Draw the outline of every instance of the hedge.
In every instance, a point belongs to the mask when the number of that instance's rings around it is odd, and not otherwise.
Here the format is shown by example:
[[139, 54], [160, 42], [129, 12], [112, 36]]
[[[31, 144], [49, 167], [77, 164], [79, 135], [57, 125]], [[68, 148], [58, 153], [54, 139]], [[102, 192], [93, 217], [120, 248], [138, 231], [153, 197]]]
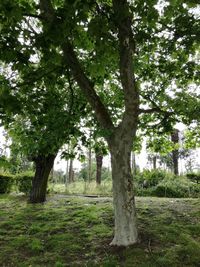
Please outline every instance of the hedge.
[[20, 173], [16, 175], [16, 181], [19, 192], [22, 192], [26, 194], [29, 194], [31, 190], [32, 186], [32, 181], [34, 174], [31, 172], [27, 172], [25, 173]]
[[187, 176], [187, 178], [194, 182], [198, 183], [196, 184], [200, 183], [200, 173], [189, 173], [185, 176]]
[[9, 193], [11, 190], [11, 188], [14, 183], [14, 179], [12, 175], [10, 174], [0, 174], [0, 194]]

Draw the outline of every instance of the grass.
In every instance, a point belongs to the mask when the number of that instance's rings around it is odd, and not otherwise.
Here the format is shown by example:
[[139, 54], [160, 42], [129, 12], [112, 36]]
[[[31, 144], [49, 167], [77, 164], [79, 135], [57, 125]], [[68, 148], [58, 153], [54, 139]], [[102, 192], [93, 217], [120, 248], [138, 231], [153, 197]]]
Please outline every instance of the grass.
[[200, 266], [200, 220], [199, 199], [136, 198], [138, 217], [138, 225], [140, 233], [140, 243], [125, 249], [123, 248], [111, 248], [108, 243], [112, 240], [113, 232], [113, 214], [111, 198], [95, 198], [79, 197], [60, 195], [54, 195], [50, 196], [45, 204], [37, 204], [35, 205], [27, 204], [25, 196], [20, 196], [0, 195], [0, 266], [5, 267], [57, 267], [72, 266], [91, 267], [95, 266], [110, 267], [124, 266], [129, 267], [182, 267], [186, 266], [191, 267], [196, 267]]
[[99, 185], [97, 186], [95, 181], [91, 181], [90, 183], [82, 181], [76, 181], [66, 186], [63, 184], [50, 184], [49, 187], [50, 192], [58, 193], [76, 194], [81, 194], [104, 196], [111, 196], [112, 194], [112, 181], [110, 180], [104, 180], [106, 181], [102, 181], [101, 185]]

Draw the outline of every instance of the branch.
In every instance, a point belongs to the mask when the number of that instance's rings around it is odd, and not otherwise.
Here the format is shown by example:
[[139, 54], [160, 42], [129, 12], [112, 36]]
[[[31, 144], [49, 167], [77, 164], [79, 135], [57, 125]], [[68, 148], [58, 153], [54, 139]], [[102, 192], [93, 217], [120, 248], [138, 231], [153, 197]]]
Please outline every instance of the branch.
[[40, 0], [39, 3], [39, 5], [42, 17], [44, 17], [44, 20], [48, 23], [52, 23], [55, 19], [56, 18], [55, 14], [54, 9], [50, 0]]
[[107, 19], [109, 21], [110, 20], [107, 12], [106, 12], [102, 9], [101, 8], [99, 5], [99, 3], [95, 1], [96, 9], [97, 13], [100, 14], [104, 15]]
[[[28, 85], [33, 85], [33, 83], [38, 81], [42, 79], [44, 77], [52, 73], [61, 68], [59, 65], [59, 67], [57, 66], [45, 73], [41, 73], [38, 77], [34, 79], [26, 80], [26, 82], [17, 83], [16, 86], [12, 87], [15, 88], [20, 87]], [[30, 74], [36, 74], [34, 73], [39, 72], [40, 74], [41, 70], [40, 68], [38, 72], [38, 70], [28, 74], [29, 77], [33, 75]], [[27, 77], [23, 78], [25, 80], [26, 78]], [[44, 69], [43, 67], [42, 69]]]
[[119, 54], [120, 58], [119, 62], [120, 76], [122, 87], [123, 87], [125, 104], [125, 111], [121, 126], [123, 124], [130, 123], [130, 114], [132, 114], [132, 124], [137, 121], [138, 114], [139, 100], [139, 94], [134, 75], [133, 60], [133, 55], [135, 51], [135, 45], [132, 31], [131, 27], [132, 22], [132, 18], [129, 10], [129, 6], [127, 0], [113, 0], [113, 6], [115, 18], [115, 23], [118, 29], [119, 45]]
[[159, 112], [158, 113], [162, 111], [158, 108], [156, 106], [155, 108], [147, 109], [139, 109], [139, 113], [150, 114], [155, 112]]
[[40, 15], [28, 13], [23, 13], [22, 15], [26, 17], [30, 17], [35, 18], [42, 20], [44, 20], [44, 17]]
[[143, 95], [142, 97], [147, 100], [151, 102], [151, 103], [154, 107], [150, 109], [145, 110], [141, 109], [139, 109], [139, 112], [142, 113], [153, 113], [155, 112], [165, 114], [171, 116], [169, 115], [173, 115], [176, 114], [172, 111], [166, 111], [164, 110], [155, 103], [155, 101], [153, 101], [150, 97], [146, 96]]
[[[96, 116], [99, 122], [103, 128], [111, 130], [114, 128], [111, 118], [106, 108], [97, 94], [94, 88], [94, 85], [88, 78], [85, 74], [72, 46], [69, 41], [68, 39], [67, 41], [60, 45], [63, 51], [64, 59], [67, 64], [71, 70], [72, 74], [73, 74], [74, 78], [82, 91], [83, 91], [88, 101], [94, 110], [96, 114]], [[40, 7], [41, 13], [45, 18], [46, 23], [51, 25], [51, 23], [56, 21], [56, 17], [51, 1], [47, 0], [40, 0]]]
[[[25, 17], [26, 24], [27, 22], [28, 28], [29, 26], [31, 30], [28, 32], [35, 34], [35, 36], [38, 36], [38, 34], [32, 26], [28, 19], [26, 18]], [[29, 36], [29, 38], [30, 38], [30, 37]]]
[[84, 93], [88, 101], [94, 110], [97, 118], [103, 128], [108, 129], [113, 129], [114, 127], [113, 123], [107, 110], [99, 97], [95, 91], [93, 83], [88, 79], [83, 70], [71, 45], [68, 41], [66, 43], [62, 45], [63, 52], [64, 54], [64, 58], [70, 68], [75, 79], [81, 89]]

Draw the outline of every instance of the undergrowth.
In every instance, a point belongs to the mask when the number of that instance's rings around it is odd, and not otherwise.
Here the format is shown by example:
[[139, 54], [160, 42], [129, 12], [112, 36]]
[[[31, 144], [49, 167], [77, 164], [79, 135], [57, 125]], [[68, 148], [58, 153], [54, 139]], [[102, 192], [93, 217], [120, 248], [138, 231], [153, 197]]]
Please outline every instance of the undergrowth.
[[101, 185], [96, 185], [96, 183], [95, 181], [91, 181], [90, 183], [82, 181], [78, 181], [71, 183], [66, 186], [63, 184], [50, 184], [49, 187], [49, 191], [55, 193], [77, 194], [86, 195], [90, 195], [107, 196], [111, 196], [112, 194], [112, 181], [110, 180], [106, 180], [102, 182]]
[[200, 266], [200, 220], [199, 199], [186, 199], [146, 198], [137, 198], [136, 200], [140, 238], [140, 243], [125, 249], [121, 248], [113, 248], [108, 246], [113, 236], [113, 214], [111, 198], [92, 198], [57, 195], [51, 196], [45, 204], [28, 205], [26, 197], [18, 196], [0, 195], [0, 262], [2, 267], [26, 267], [30, 266], [35, 267], [39, 267], [43, 266], [48, 267], [83, 266], [87, 267], [92, 266], [113, 267], [117, 266], [134, 267], [179, 267], [181, 266], [196, 267]]

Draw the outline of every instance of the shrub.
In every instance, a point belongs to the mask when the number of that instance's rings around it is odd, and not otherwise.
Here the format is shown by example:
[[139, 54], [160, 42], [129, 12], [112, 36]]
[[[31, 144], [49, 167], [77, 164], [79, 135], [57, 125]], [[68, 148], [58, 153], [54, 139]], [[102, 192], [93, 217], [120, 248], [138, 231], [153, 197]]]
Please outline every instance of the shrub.
[[199, 199], [200, 195], [200, 184], [198, 184], [190, 183], [189, 192], [190, 197], [198, 197]]
[[31, 190], [32, 186], [32, 181], [34, 174], [31, 172], [27, 172], [23, 173], [20, 173], [16, 175], [16, 179], [18, 188], [19, 191], [25, 193], [25, 194], [29, 194]]
[[140, 187], [146, 187], [146, 188], [150, 187], [155, 186], [160, 182], [165, 179], [171, 179], [172, 175], [171, 173], [167, 173], [167, 172], [160, 169], [153, 170], [149, 170], [145, 169], [144, 171], [137, 174], [135, 178], [136, 181]]
[[154, 194], [154, 187], [149, 188], [135, 187], [134, 189], [136, 197], [137, 196], [142, 196], [144, 197], [149, 196], [153, 196]]
[[157, 185], [153, 191], [153, 195], [155, 196], [162, 197], [175, 197], [179, 198], [184, 197], [199, 197], [200, 195], [200, 189], [199, 185], [193, 183], [184, 177], [174, 177], [174, 179], [164, 180]]
[[160, 197], [168, 197], [173, 198], [173, 197], [177, 198], [186, 197], [187, 193], [187, 188], [185, 191], [185, 188], [181, 187], [177, 187], [176, 185], [168, 183], [162, 183], [158, 185], [157, 185], [152, 194], [155, 196]]
[[7, 193], [9, 193], [11, 190], [12, 185], [14, 184], [14, 180], [12, 175], [10, 174], [0, 174], [0, 194]]
[[194, 182], [196, 182], [198, 184], [200, 181], [200, 173], [189, 173], [185, 176], [187, 176], [187, 178]]
[[200, 197], [200, 184], [195, 184], [197, 183], [192, 182], [184, 176], [175, 176], [172, 174], [161, 170], [157, 170], [149, 171], [151, 170], [146, 170], [136, 175], [135, 190], [135, 192], [137, 196], [150, 196], [179, 198], [184, 197]]

